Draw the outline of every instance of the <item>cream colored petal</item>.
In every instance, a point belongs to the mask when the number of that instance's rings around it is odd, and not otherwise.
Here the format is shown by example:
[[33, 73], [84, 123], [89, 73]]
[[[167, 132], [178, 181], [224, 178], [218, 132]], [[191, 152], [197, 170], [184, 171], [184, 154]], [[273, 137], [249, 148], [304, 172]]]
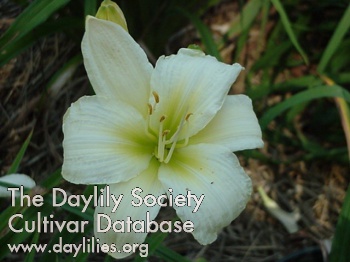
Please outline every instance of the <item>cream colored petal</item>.
[[97, 95], [109, 97], [120, 100], [138, 109], [143, 115], [147, 113], [147, 107], [150, 91], [150, 78], [153, 67], [148, 61], [146, 55], [139, 45], [134, 40], [122, 27], [112, 22], [103, 20], [88, 16], [86, 22], [86, 31], [82, 41], [82, 51], [84, 59], [84, 64], [91, 83]]
[[232, 151], [257, 148], [263, 147], [262, 134], [257, 118], [254, 112], [250, 98], [244, 95], [228, 95], [222, 108], [209, 124], [196, 135], [190, 139], [190, 143], [193, 144], [203, 143], [218, 144], [228, 147]]
[[[114, 194], [117, 199], [121, 195], [124, 195], [117, 209], [113, 212], [114, 205], [102, 207], [100, 197], [99, 206], [95, 208], [94, 223], [94, 229], [95, 235], [99, 240], [100, 245], [104, 243], [110, 245], [115, 244], [117, 252], [110, 252], [109, 254], [116, 258], [122, 258], [133, 254], [129, 252], [122, 252], [122, 247], [126, 244], [131, 244], [131, 245], [143, 243], [147, 235], [146, 221], [147, 217], [146, 212], [149, 212], [149, 221], [152, 221], [158, 214], [160, 206], [156, 205], [152, 207], [148, 207], [143, 204], [140, 206], [133, 206], [132, 203], [139, 204], [140, 200], [132, 195], [132, 191], [136, 188], [142, 189], [142, 192], [136, 191], [133, 193], [142, 198], [149, 194], [158, 197], [164, 193], [162, 186], [157, 178], [157, 173], [159, 165], [157, 161], [153, 160], [150, 165], [149, 168], [137, 177], [127, 182], [109, 185], [111, 194]], [[118, 221], [128, 221], [128, 217], [137, 225], [137, 229], [140, 232], [126, 232], [128, 228], [125, 222], [124, 229], [118, 222], [116, 229], [125, 232], [123, 233], [114, 231], [112, 226], [110, 231], [105, 232], [109, 226]], [[107, 199], [107, 194], [104, 194], [103, 198], [105, 204]], [[144, 222], [143, 226], [138, 221]], [[133, 227], [131, 223], [131, 229]]]
[[73, 183], [92, 184], [100, 184], [117, 183], [122, 181], [126, 181], [138, 175], [148, 167], [154, 149], [151, 145], [151, 141], [145, 136], [146, 124], [142, 116], [133, 108], [123, 103], [96, 96], [90, 97], [82, 97], [77, 102], [73, 103], [64, 116], [63, 125], [64, 141], [63, 139], [64, 159], [62, 170], [62, 174], [65, 179]]
[[[0, 177], [0, 181], [13, 184], [13, 185], [22, 186], [29, 189], [35, 187], [36, 184], [34, 180], [28, 176], [24, 174], [10, 174], [8, 175], [7, 175]], [[11, 192], [5, 187], [0, 186], [0, 197], [7, 197], [11, 196]], [[16, 192], [16, 196], [20, 195], [18, 194], [20, 193]]]
[[189, 191], [197, 196], [198, 200], [204, 194], [204, 198], [197, 211], [198, 212], [194, 212], [196, 207], [194, 200], [191, 200], [191, 206], [175, 207], [177, 214], [183, 222], [189, 220], [193, 222], [194, 226], [194, 230], [193, 235], [198, 242], [204, 245], [209, 244], [216, 240], [217, 234], [241, 213], [250, 197], [251, 193], [251, 180], [245, 173], [236, 156], [226, 148], [218, 145], [199, 144], [180, 149], [175, 152], [169, 164], [161, 166], [159, 170], [159, 178], [165, 189], [173, 188], [173, 198], [180, 194], [187, 196]]
[[159, 124], [159, 120], [163, 114], [166, 118], [164, 122], [164, 129], [170, 130], [170, 135], [175, 132], [182, 119], [187, 118], [186, 125], [180, 135], [179, 140], [187, 136], [192, 136], [202, 129], [214, 116], [221, 107], [229, 89], [236, 79], [242, 68], [239, 64], [229, 65], [219, 62], [213, 57], [209, 56], [198, 50], [186, 49], [181, 49], [178, 54], [159, 58], [151, 79], [151, 88], [159, 95], [159, 101], [152, 116], [152, 129], [157, 132]]

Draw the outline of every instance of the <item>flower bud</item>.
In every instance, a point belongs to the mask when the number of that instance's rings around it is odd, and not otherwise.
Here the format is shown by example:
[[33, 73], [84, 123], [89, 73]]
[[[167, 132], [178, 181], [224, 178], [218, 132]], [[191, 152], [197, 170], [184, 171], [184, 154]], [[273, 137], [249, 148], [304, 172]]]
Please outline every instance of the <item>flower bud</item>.
[[104, 0], [98, 10], [96, 14], [96, 18], [97, 18], [113, 22], [119, 25], [125, 29], [127, 31], [128, 31], [126, 21], [123, 13], [119, 6], [114, 2], [110, 0]]

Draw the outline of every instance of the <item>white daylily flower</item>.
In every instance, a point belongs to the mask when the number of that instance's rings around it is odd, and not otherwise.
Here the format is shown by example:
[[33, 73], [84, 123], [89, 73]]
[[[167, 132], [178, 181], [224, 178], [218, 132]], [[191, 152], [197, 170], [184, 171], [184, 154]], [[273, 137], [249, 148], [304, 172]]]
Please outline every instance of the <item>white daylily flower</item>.
[[[31, 188], [35, 187], [36, 184], [34, 180], [28, 176], [24, 174], [11, 174], [7, 175], [0, 177], [0, 181], [13, 184], [13, 185], [22, 186], [26, 188]], [[11, 192], [10, 191], [9, 192], [7, 187], [0, 186], [0, 197], [7, 197], [11, 196]], [[16, 192], [16, 196], [18, 196], [20, 192]]]
[[[82, 49], [85, 67], [96, 95], [82, 97], [70, 107], [64, 117], [63, 132], [64, 161], [62, 169], [63, 178], [73, 183], [96, 184], [109, 184], [112, 195], [125, 195], [116, 212], [112, 214], [112, 207], [96, 207], [95, 215], [100, 212], [109, 215], [113, 221], [125, 220], [128, 215], [133, 220], [145, 220], [147, 210], [153, 220], [159, 211], [158, 205], [152, 208], [147, 206], [133, 207], [131, 190], [137, 187], [143, 188], [143, 196], [150, 194], [157, 196], [165, 193], [169, 194], [168, 188], [173, 189], [173, 197], [181, 194], [186, 195], [189, 189], [193, 195], [206, 195], [197, 213], [192, 213], [193, 207], [174, 207], [181, 221], [192, 220], [195, 229], [193, 235], [200, 244], [209, 244], [215, 240], [219, 231], [239, 215], [244, 208], [251, 194], [251, 180], [245, 173], [233, 151], [262, 147], [261, 130], [253, 110], [251, 100], [243, 95], [227, 96], [228, 91], [242, 69], [239, 64], [229, 65], [222, 63], [198, 50], [182, 49], [175, 55], [159, 57], [154, 69], [148, 61], [145, 53], [126, 31], [120, 25], [88, 16], [86, 23], [86, 30], [82, 43]], [[112, 232], [100, 233], [95, 231], [95, 235], [100, 239], [100, 243], [116, 244], [119, 249], [126, 243], [142, 243], [147, 234], [137, 233], [118, 233]], [[111, 253], [116, 258], [126, 257], [129, 253]]]

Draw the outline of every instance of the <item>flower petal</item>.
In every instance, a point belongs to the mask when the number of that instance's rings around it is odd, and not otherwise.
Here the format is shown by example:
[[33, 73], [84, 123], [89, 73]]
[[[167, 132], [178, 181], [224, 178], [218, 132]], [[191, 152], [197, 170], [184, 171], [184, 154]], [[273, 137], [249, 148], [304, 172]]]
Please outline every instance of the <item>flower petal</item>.
[[226, 148], [221, 146], [204, 144], [198, 144], [179, 149], [174, 154], [168, 165], [162, 165], [159, 170], [159, 178], [165, 188], [169, 187], [173, 189], [173, 198], [180, 194], [185, 195], [190, 191], [199, 198], [204, 193], [204, 199], [196, 212], [192, 212], [195, 210], [195, 205], [180, 207], [175, 207], [177, 214], [182, 221], [191, 220], [194, 225], [193, 235], [200, 244], [209, 244], [216, 240], [218, 232], [224, 227], [230, 224], [232, 220], [238, 216], [245, 207], [248, 200], [251, 194], [251, 180], [245, 173], [236, 156]]
[[109, 97], [113, 97], [135, 107], [143, 114], [147, 114], [147, 107], [150, 91], [150, 79], [153, 68], [149, 62], [146, 55], [139, 45], [134, 40], [122, 27], [112, 22], [103, 20], [88, 16], [86, 22], [86, 31], [82, 41], [82, 51], [84, 59], [84, 64], [91, 83], [97, 95]]
[[73, 103], [64, 116], [63, 125], [64, 138], [63, 142], [64, 154], [64, 162], [62, 168], [62, 174], [65, 179], [73, 183], [96, 184], [102, 184], [117, 183], [121, 181], [126, 181], [138, 175], [148, 167], [154, 149], [150, 144], [150, 138], [148, 140], [145, 132], [146, 128], [145, 120], [142, 117], [134, 108], [120, 102], [116, 102], [102, 97], [92, 96], [90, 97], [82, 97], [77, 102]]
[[169, 116], [169, 123], [164, 122], [165, 128], [174, 133], [178, 127], [182, 119], [188, 115], [189, 127], [179, 136], [179, 140], [195, 134], [205, 126], [207, 125], [221, 107], [229, 89], [236, 79], [242, 68], [239, 64], [229, 65], [219, 62], [215, 58], [205, 54], [199, 50], [185, 49], [180, 49], [177, 55], [173, 55], [166, 57], [160, 57], [157, 63], [151, 79], [151, 88], [159, 95], [159, 102], [156, 106], [152, 123], [152, 130], [158, 130], [159, 120], [162, 116]]
[[[138, 176], [127, 182], [109, 185], [110, 189], [110, 193], [114, 194], [117, 199], [120, 194], [124, 194], [122, 200], [116, 211], [113, 213], [113, 205], [106, 207], [99, 206], [95, 208], [94, 223], [95, 236], [99, 239], [100, 246], [104, 243], [110, 245], [114, 244], [118, 251], [113, 253], [108, 253], [116, 258], [122, 258], [132, 254], [131, 253], [119, 252], [125, 244], [139, 244], [143, 243], [148, 233], [130, 231], [128, 234], [126, 223], [125, 224], [124, 233], [115, 232], [112, 229], [106, 232], [102, 232], [108, 227], [108, 222], [105, 217], [97, 214], [104, 214], [108, 216], [113, 224], [117, 221], [127, 221], [129, 216], [132, 221], [139, 221], [144, 222], [147, 218], [146, 212], [149, 212], [149, 217], [150, 221], [156, 217], [161, 206], [157, 205], [149, 207], [143, 204], [140, 206], [133, 206], [132, 201], [139, 204], [139, 200], [131, 194], [132, 190], [138, 187], [144, 191], [141, 193], [137, 192], [135, 193], [143, 198], [147, 195], [150, 194], [157, 197], [164, 193], [162, 186], [157, 178], [157, 173], [159, 164], [156, 160], [152, 160], [148, 169]], [[146, 221], [143, 228], [139, 225], [136, 227], [142, 231], [146, 231]], [[106, 203], [106, 195], [104, 195], [104, 203]], [[121, 225], [118, 225], [117, 229], [121, 229]]]
[[250, 98], [244, 95], [228, 95], [222, 108], [209, 124], [196, 135], [189, 140], [191, 144], [205, 143], [212, 144], [219, 144], [227, 147], [232, 151], [257, 148], [263, 147], [262, 134], [258, 121], [254, 112]]
[[[29, 189], [35, 187], [36, 184], [34, 180], [28, 176], [24, 174], [10, 174], [8, 175], [7, 175], [0, 177], [0, 181], [10, 183], [18, 186], [22, 186]], [[7, 197], [11, 196], [11, 192], [5, 187], [0, 186], [0, 197]], [[20, 192], [16, 192], [16, 196], [18, 196]]]

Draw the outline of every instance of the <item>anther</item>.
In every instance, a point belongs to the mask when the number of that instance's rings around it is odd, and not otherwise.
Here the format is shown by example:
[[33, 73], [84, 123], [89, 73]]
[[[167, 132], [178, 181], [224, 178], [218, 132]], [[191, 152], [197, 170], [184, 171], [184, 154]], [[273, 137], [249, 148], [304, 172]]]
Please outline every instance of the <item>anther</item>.
[[159, 121], [162, 122], [165, 120], [166, 116], [162, 115]]
[[154, 97], [156, 103], [159, 103], [159, 96], [157, 92], [153, 91], [152, 93]]
[[168, 135], [170, 132], [170, 130], [164, 130], [162, 134], [163, 137]]
[[148, 103], [148, 105], [147, 103], [149, 115], [152, 115], [153, 111], [152, 105]]
[[189, 117], [194, 114], [192, 113], [188, 113], [185, 118], [186, 121], [188, 121]]

